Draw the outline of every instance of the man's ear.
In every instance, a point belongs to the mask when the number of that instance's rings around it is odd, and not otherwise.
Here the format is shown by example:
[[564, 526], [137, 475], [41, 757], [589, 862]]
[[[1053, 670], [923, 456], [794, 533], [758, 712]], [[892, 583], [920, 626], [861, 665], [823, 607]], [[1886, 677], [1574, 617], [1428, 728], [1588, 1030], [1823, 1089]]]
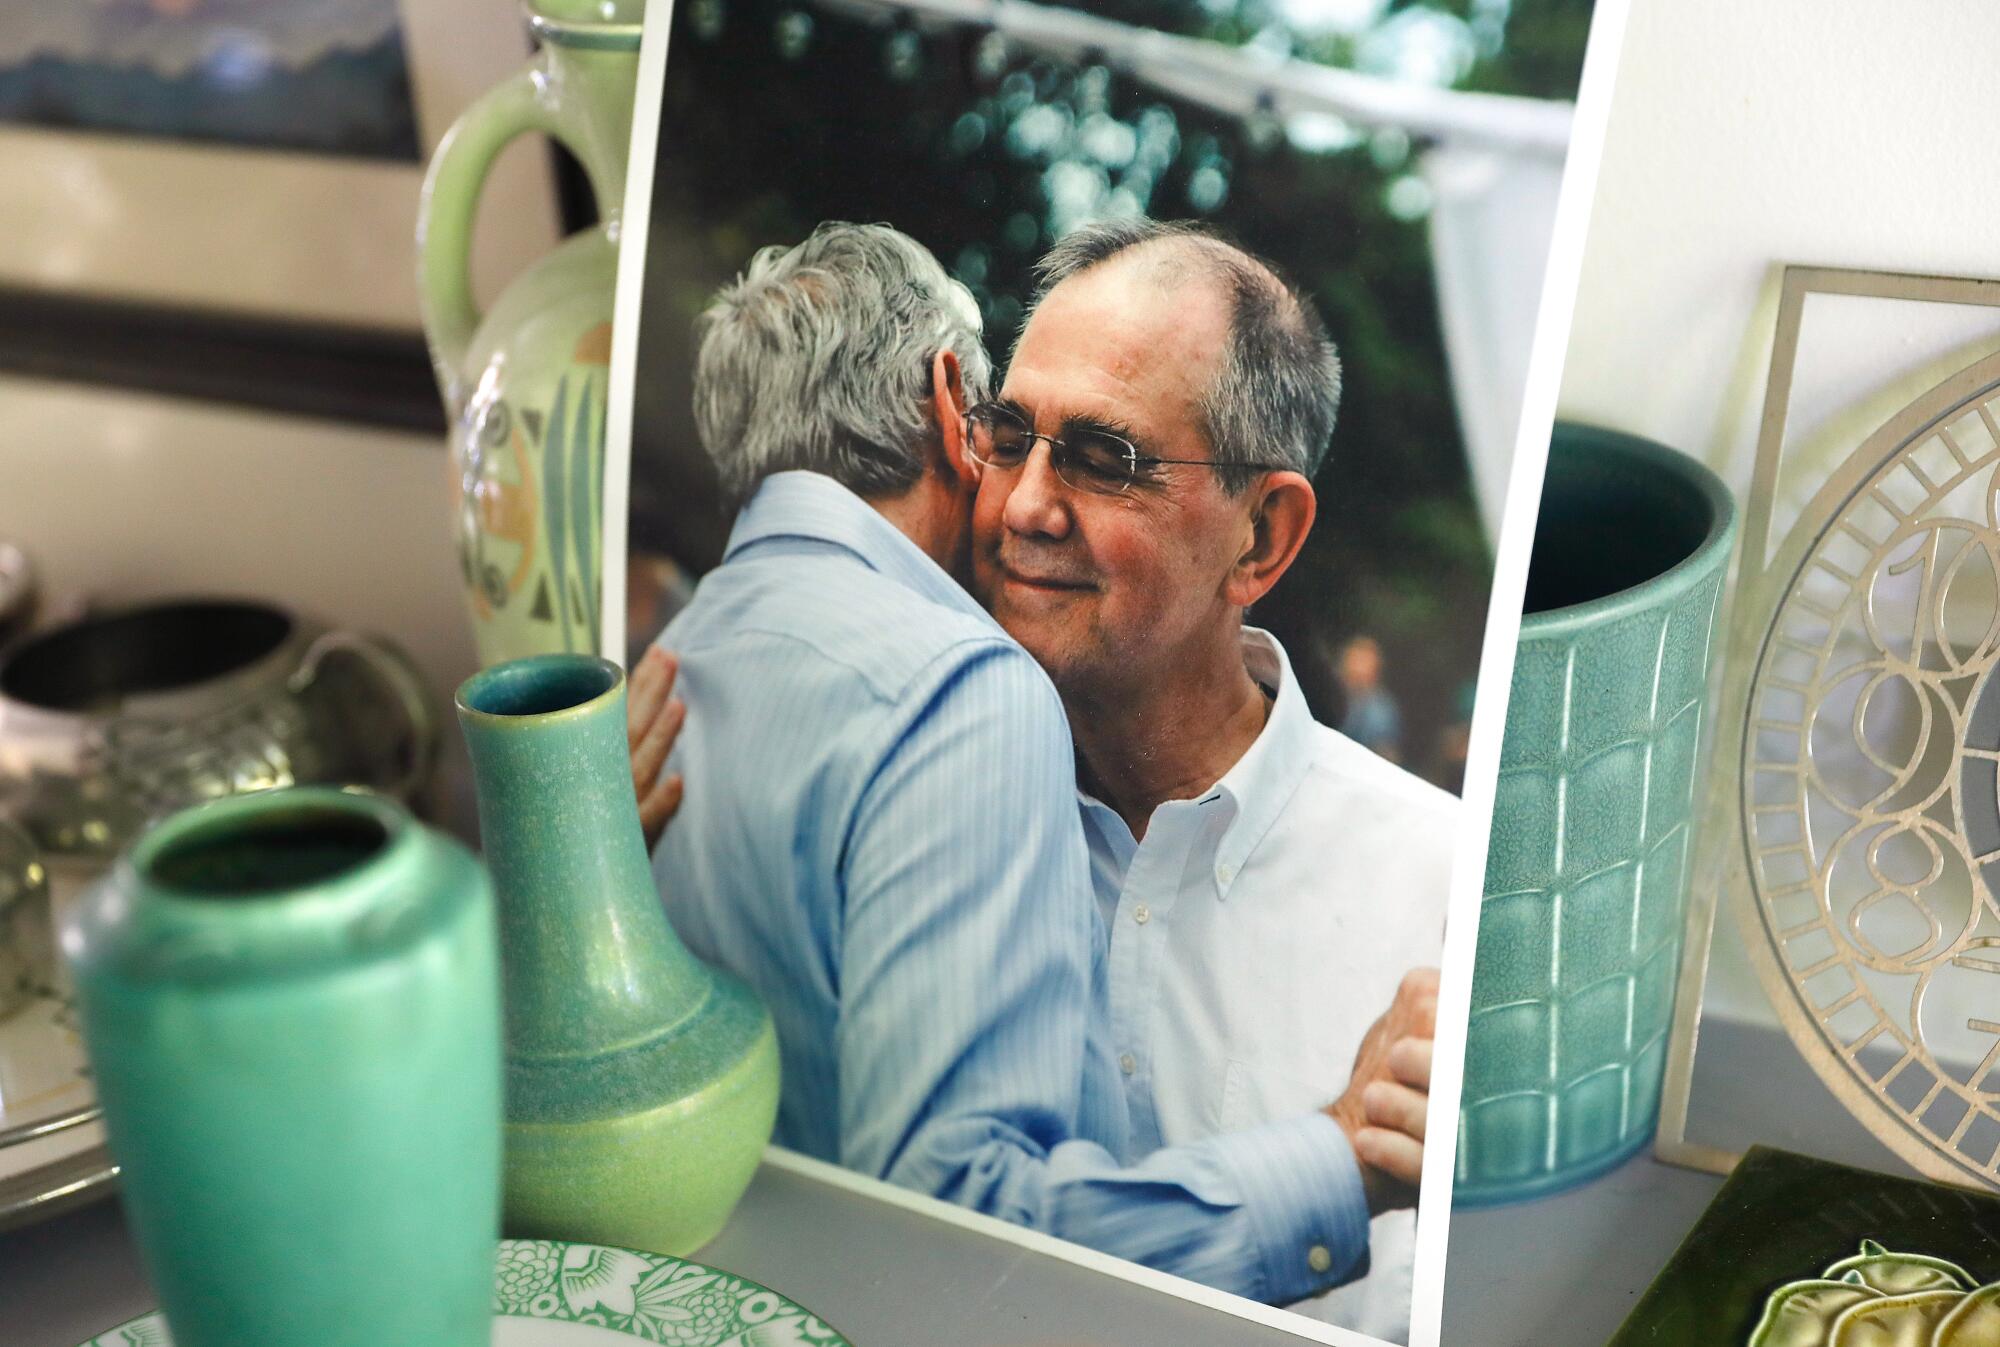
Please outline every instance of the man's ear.
[[934, 355], [931, 368], [931, 403], [942, 453], [941, 474], [965, 486], [972, 486], [978, 479], [978, 464], [966, 452], [964, 414], [966, 410], [961, 370], [956, 355], [947, 349]]
[[1245, 490], [1250, 508], [1249, 542], [1230, 573], [1225, 592], [1230, 603], [1247, 609], [1269, 592], [1292, 564], [1310, 531], [1316, 516], [1316, 497], [1308, 479], [1295, 471], [1269, 472]]

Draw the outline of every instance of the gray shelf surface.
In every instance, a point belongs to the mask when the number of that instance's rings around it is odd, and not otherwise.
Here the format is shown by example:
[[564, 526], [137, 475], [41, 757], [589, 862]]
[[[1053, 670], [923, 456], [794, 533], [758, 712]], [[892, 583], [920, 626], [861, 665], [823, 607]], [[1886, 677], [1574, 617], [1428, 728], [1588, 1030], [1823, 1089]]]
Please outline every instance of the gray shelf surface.
[[[1450, 1231], [1443, 1329], [1445, 1347], [1603, 1347], [1694, 1225], [1722, 1183], [1721, 1177], [1661, 1163], [1645, 1153], [1591, 1184], [1552, 1197], [1510, 1206], [1454, 1212]], [[1690, 1139], [1737, 1153], [1759, 1142], [1887, 1173], [1913, 1172], [1840, 1105], [1775, 1023], [1763, 1024], [1710, 1016], [1704, 1018], [1693, 1074]]]
[[[755, 1280], [804, 1305], [862, 1347], [1070, 1347], [1229, 1344], [1264, 1347], [1299, 1343], [1294, 1336], [973, 1230], [884, 1203], [767, 1162], [721, 1235], [694, 1256], [696, 1260]], [[73, 1347], [156, 1306], [119, 1204], [114, 1198], [0, 1236], [0, 1343], [8, 1347]]]
[[1644, 1154], [1591, 1184], [1564, 1194], [1513, 1206], [1453, 1212], [1450, 1232], [1442, 1342], [1458, 1347], [1603, 1347], [1711, 1200], [1722, 1181], [1719, 1177], [1663, 1164]]

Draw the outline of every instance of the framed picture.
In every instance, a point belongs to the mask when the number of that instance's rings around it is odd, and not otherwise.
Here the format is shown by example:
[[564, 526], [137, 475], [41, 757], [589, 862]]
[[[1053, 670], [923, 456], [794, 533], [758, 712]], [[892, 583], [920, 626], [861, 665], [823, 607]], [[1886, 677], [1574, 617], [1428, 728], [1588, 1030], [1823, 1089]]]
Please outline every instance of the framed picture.
[[[0, 163], [0, 285], [62, 296], [407, 331], [417, 328], [415, 229], [425, 161], [458, 114], [527, 59], [526, 25], [517, 11], [472, 0], [104, 0], [100, 4], [19, 6], [0, 30]], [[474, 246], [475, 291], [485, 298], [557, 239], [556, 197], [547, 152], [532, 141], [509, 148], [490, 182]]]

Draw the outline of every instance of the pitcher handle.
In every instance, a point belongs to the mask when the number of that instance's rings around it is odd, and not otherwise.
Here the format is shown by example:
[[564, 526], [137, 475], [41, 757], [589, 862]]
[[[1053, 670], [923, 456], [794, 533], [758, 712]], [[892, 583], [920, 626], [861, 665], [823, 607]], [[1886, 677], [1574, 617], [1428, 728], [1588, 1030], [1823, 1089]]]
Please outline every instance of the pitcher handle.
[[482, 316], [473, 295], [469, 252], [474, 220], [489, 170], [500, 152], [519, 135], [540, 131], [577, 153], [578, 139], [560, 108], [550, 98], [546, 74], [531, 64], [476, 100], [445, 134], [432, 158], [423, 183], [417, 226], [419, 303], [438, 386], [449, 414], [455, 418], [463, 402], [463, 361]]
[[428, 778], [433, 768], [437, 744], [437, 723], [425, 685], [408, 657], [387, 642], [359, 633], [336, 630], [320, 634], [308, 648], [290, 682], [293, 693], [302, 692], [315, 681], [327, 656], [345, 652], [361, 660], [388, 688], [397, 701], [404, 720], [408, 748], [406, 772], [397, 780], [374, 788], [408, 804]]

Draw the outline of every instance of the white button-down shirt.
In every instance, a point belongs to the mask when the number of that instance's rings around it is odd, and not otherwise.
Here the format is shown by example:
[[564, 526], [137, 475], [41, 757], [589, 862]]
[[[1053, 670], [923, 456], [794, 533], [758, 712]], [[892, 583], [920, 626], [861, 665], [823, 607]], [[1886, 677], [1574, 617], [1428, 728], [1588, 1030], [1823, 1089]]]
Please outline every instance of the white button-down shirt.
[[[1242, 644], [1249, 672], [1275, 698], [1266, 724], [1253, 745], [1215, 786], [1195, 798], [1160, 805], [1139, 842], [1115, 811], [1085, 794], [1081, 800], [1097, 897], [1109, 928], [1109, 988], [1113, 1041], [1124, 1069], [1136, 1148], [1181, 1144], [1326, 1106], [1344, 1091], [1363, 1035], [1388, 1007], [1404, 972], [1440, 961], [1458, 800], [1313, 720], [1281, 647], [1267, 632], [1245, 627]], [[1408, 1339], [1415, 1213], [1400, 1210], [1373, 1219], [1369, 1275], [1292, 1309], [1399, 1343]]]

